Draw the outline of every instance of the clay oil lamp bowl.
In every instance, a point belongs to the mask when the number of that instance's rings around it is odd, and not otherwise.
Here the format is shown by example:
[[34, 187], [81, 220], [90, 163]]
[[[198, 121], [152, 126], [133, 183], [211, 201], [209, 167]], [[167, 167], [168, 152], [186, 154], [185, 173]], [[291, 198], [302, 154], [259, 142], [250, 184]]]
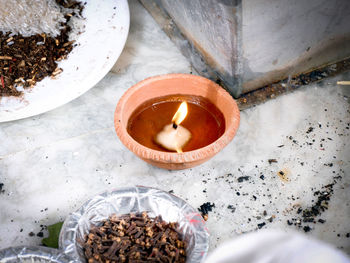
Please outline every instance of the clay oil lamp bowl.
[[[114, 117], [114, 121], [116, 132], [119, 138], [124, 145], [141, 159], [151, 164], [161, 168], [172, 170], [177, 170], [189, 168], [196, 166], [208, 160], [220, 151], [233, 139], [239, 126], [240, 116], [239, 110], [235, 101], [228, 92], [212, 81], [203, 77], [189, 74], [167, 74], [148, 78], [138, 83], [127, 90], [118, 102]], [[190, 148], [191, 143], [211, 137], [213, 133], [220, 131], [216, 139], [214, 136], [209, 143], [193, 149], [186, 150], [186, 146], [180, 151], [169, 151], [159, 146], [144, 146], [148, 143], [140, 143], [140, 140], [130, 135], [130, 121], [139, 109], [145, 105], [146, 108], [153, 105], [158, 105], [163, 99], [167, 101], [176, 100], [179, 106], [182, 100], [188, 100], [189, 107], [187, 116], [181, 124], [184, 128], [195, 125], [193, 130], [198, 130], [192, 133], [192, 137], [188, 143]], [[217, 128], [206, 126], [208, 122], [207, 120], [200, 124], [196, 124], [197, 120], [202, 120], [200, 112], [195, 115], [195, 108], [198, 104], [205, 111], [214, 117]], [[158, 123], [157, 119], [165, 118], [169, 119], [168, 123], [171, 124], [171, 117], [177, 111], [172, 109], [170, 113], [166, 113], [166, 109], [160, 112], [153, 123]], [[139, 128], [135, 131], [145, 137], [153, 137], [146, 133], [147, 128]], [[152, 143], [153, 138], [146, 138]], [[152, 124], [149, 129], [152, 130], [154, 125]], [[174, 127], [178, 127], [174, 123]]]

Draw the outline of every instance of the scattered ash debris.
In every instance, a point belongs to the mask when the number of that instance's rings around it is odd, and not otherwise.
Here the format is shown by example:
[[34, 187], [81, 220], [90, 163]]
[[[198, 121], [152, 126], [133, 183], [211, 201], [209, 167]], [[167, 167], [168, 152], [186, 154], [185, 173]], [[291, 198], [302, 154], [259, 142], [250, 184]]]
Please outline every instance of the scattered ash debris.
[[248, 181], [250, 178], [250, 176], [240, 176], [242, 177], [238, 177], [237, 180], [239, 183], [246, 181]]
[[207, 221], [208, 219], [208, 213], [212, 211], [212, 208], [215, 208], [215, 204], [213, 202], [212, 204], [209, 202], [205, 202], [207, 203], [203, 203], [200, 207], [199, 209], [198, 207], [198, 211], [202, 213], [201, 214], [204, 220]]
[[45, 225], [41, 224], [40, 227], [40, 232], [39, 230], [38, 235], [39, 233], [47, 230], [47, 225]]
[[257, 224], [258, 229], [260, 229], [267, 224], [264, 222]]
[[[226, 235], [239, 234], [267, 228], [291, 228], [312, 236], [317, 235], [322, 231], [330, 235], [340, 233], [340, 238], [333, 241], [337, 245], [342, 245], [350, 239], [346, 239], [349, 229], [344, 229], [344, 213], [349, 211], [349, 200], [339, 208], [344, 208], [339, 219], [334, 218], [333, 210], [339, 203], [342, 197], [347, 195], [348, 180], [345, 176], [348, 170], [348, 163], [346, 147], [349, 147], [350, 111], [342, 112], [343, 104], [334, 109], [326, 103], [318, 107], [320, 114], [313, 114], [313, 112], [306, 112], [305, 118], [296, 120], [294, 124], [285, 131], [280, 131], [280, 135], [268, 144], [263, 140], [258, 140], [261, 144], [256, 153], [250, 155], [245, 159], [232, 158], [232, 165], [221, 166], [221, 161], [212, 166], [217, 170], [210, 174], [202, 171], [203, 175], [201, 179], [202, 189], [207, 190], [208, 195], [201, 193], [202, 200], [199, 204], [209, 200], [215, 202], [216, 207], [210, 216], [214, 215], [217, 222], [208, 222], [209, 227], [217, 223], [221, 226], [213, 231], [214, 239]], [[342, 123], [338, 119], [339, 113], [341, 113]], [[338, 180], [337, 176], [343, 176], [342, 180]], [[245, 156], [244, 152], [240, 157]]]
[[[276, 148], [267, 157], [259, 159], [252, 163], [242, 164], [231, 170], [217, 175], [213, 178], [204, 173], [202, 180], [205, 191], [210, 192], [214, 184], [227, 192], [223, 203], [219, 200], [215, 202], [217, 207], [213, 212], [219, 221], [224, 221], [230, 218], [230, 225], [235, 233], [243, 233], [259, 229], [267, 228], [276, 224], [283, 224], [295, 227], [300, 231], [310, 233], [315, 232], [315, 228], [328, 223], [330, 214], [322, 214], [327, 210], [329, 200], [335, 191], [336, 181], [340, 182], [344, 173], [341, 166], [343, 165], [342, 156], [336, 154], [339, 145], [342, 141], [337, 138], [339, 134], [347, 134], [348, 121], [338, 122], [326, 121], [322, 119], [322, 123], [318, 120], [311, 122], [305, 121], [303, 127], [292, 134], [285, 134], [280, 142], [276, 144]], [[312, 179], [319, 176], [321, 180], [317, 183]], [[306, 189], [313, 186], [311, 182], [316, 183], [316, 188]], [[298, 187], [303, 183], [307, 183], [305, 188]], [[286, 196], [286, 191], [291, 191], [291, 196]], [[340, 236], [346, 238], [346, 232]], [[337, 227], [329, 226], [336, 230]], [[203, 216], [208, 213], [204, 211]], [[322, 147], [318, 147], [321, 142]], [[305, 204], [300, 207], [300, 203]]]
[[311, 223], [315, 224], [318, 223], [324, 224], [327, 221], [321, 218], [317, 220], [317, 217], [321, 215], [325, 211], [328, 209], [329, 203], [331, 197], [334, 192], [333, 187], [335, 183], [331, 183], [322, 187], [321, 190], [317, 190], [313, 192], [313, 195], [318, 198], [313, 206], [305, 208], [299, 207], [296, 213], [300, 216], [298, 216], [286, 221], [288, 225], [294, 225], [302, 229], [306, 232], [310, 232], [313, 228], [308, 225], [304, 224]]
[[288, 178], [288, 174], [286, 170], [279, 170], [277, 174], [281, 180], [285, 182], [289, 182], [291, 180]]
[[277, 159], [268, 159], [269, 164], [276, 163], [278, 162]]
[[[47, 231], [47, 225], [41, 224], [40, 225], [40, 230], [36, 233], [35, 233], [32, 231], [28, 233], [28, 236], [33, 237], [40, 237], [40, 238], [44, 237], [44, 232]], [[20, 232], [23, 232], [23, 228], [22, 229], [21, 227]], [[36, 225], [38, 222], [39, 221], [35, 221]]]
[[236, 210], [236, 209], [233, 205], [228, 205], [227, 208], [228, 209], [232, 212], [230, 213], [234, 213]]
[[[260, 221], [260, 223], [257, 223], [257, 229], [260, 229], [267, 225], [268, 223], [272, 223], [273, 221], [276, 217], [276, 215], [272, 214], [274, 215], [268, 215], [267, 211], [265, 209], [262, 214], [262, 216], [257, 216], [256, 219]], [[264, 222], [262, 222], [259, 220], [264, 220]]]
[[309, 226], [304, 226], [303, 228], [304, 232], [308, 232], [312, 230]]
[[314, 129], [313, 127], [309, 127], [307, 131], [306, 132], [307, 134], [311, 133]]
[[6, 191], [2, 188], [4, 188], [4, 183], [0, 183], [0, 194], [4, 193]]

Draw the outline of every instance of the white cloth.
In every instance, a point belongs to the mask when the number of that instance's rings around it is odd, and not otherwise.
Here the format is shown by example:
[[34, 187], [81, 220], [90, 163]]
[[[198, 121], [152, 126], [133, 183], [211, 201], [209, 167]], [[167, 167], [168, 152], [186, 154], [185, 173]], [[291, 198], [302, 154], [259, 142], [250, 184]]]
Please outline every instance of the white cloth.
[[345, 256], [342, 252], [322, 242], [307, 238], [303, 235], [295, 233], [287, 233], [274, 230], [263, 230], [254, 233], [244, 234], [220, 246], [209, 255], [205, 261], [205, 263], [350, 263], [350, 259]]

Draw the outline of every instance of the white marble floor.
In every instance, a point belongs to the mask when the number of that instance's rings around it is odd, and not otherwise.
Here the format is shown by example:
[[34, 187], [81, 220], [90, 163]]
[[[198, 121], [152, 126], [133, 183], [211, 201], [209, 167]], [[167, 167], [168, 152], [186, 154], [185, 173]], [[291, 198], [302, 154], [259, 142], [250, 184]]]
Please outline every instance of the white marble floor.
[[[61, 221], [90, 197], [105, 190], [121, 186], [142, 185], [151, 186], [170, 191], [186, 200], [195, 208], [206, 202], [216, 203], [206, 223], [211, 234], [211, 250], [222, 242], [239, 234], [260, 228], [279, 228], [289, 232], [294, 230], [304, 232], [303, 228], [309, 225], [307, 235], [323, 240], [350, 253], [349, 223], [350, 211], [350, 142], [349, 138], [350, 112], [349, 102], [341, 93], [335, 82], [340, 79], [350, 79], [349, 73], [311, 85], [258, 106], [241, 112], [241, 125], [236, 137], [225, 149], [207, 163], [189, 170], [177, 171], [162, 170], [151, 166], [136, 157], [121, 144], [114, 131], [113, 114], [119, 98], [132, 85], [149, 76], [174, 72], [189, 73], [192, 69], [187, 61], [138, 2], [130, 0], [131, 18], [130, 35], [122, 55], [113, 69], [98, 85], [76, 100], [55, 110], [32, 118], [0, 124], [0, 181], [3, 185], [0, 195], [0, 248], [17, 245], [31, 245], [40, 244], [41, 237], [28, 235], [32, 232], [38, 234], [44, 226]], [[303, 210], [314, 205], [319, 196], [312, 194], [318, 190], [325, 191], [324, 185], [334, 183], [327, 210], [316, 217], [317, 224], [302, 222], [302, 228], [294, 225], [302, 216], [297, 213], [299, 206]], [[277, 174], [282, 169], [286, 174], [289, 181], [283, 181]], [[271, 165], [267, 159], [277, 159]], [[294, 224], [288, 226], [287, 220]], [[311, 126], [313, 131], [307, 132]]]

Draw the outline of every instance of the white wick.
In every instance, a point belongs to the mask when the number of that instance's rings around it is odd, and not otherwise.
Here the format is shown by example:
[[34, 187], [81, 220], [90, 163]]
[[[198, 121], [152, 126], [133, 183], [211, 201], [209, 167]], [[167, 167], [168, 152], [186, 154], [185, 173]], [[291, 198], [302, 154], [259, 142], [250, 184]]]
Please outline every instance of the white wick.
[[177, 125], [177, 128], [173, 128], [173, 124], [169, 124], [164, 127], [162, 131], [158, 133], [155, 139], [156, 142], [165, 148], [172, 151], [182, 152], [183, 148], [190, 139], [191, 138], [191, 134], [189, 130], [183, 127], [184, 126]]
[[179, 125], [184, 120], [188, 112], [187, 103], [183, 101], [172, 119], [173, 124], [169, 124], [164, 127], [163, 130], [156, 135], [155, 140], [158, 144], [169, 150], [176, 151], [179, 153], [182, 152], [183, 148], [190, 139], [191, 135], [190, 131]]

